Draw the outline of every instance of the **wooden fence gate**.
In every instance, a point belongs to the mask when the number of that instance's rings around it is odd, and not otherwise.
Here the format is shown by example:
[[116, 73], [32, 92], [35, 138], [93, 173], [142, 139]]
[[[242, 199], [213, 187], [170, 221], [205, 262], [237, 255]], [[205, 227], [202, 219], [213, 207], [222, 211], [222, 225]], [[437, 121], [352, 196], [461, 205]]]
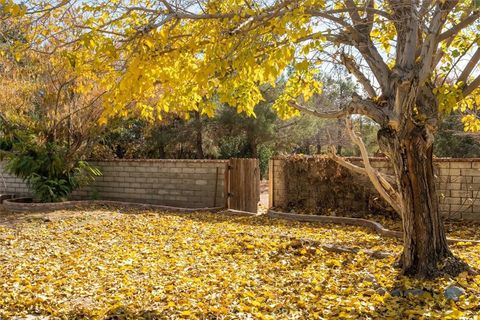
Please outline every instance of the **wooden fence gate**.
[[260, 176], [259, 159], [247, 159], [235, 158], [229, 160], [228, 170], [226, 170], [226, 208], [231, 209], [256, 213], [258, 210], [258, 205], [260, 198]]

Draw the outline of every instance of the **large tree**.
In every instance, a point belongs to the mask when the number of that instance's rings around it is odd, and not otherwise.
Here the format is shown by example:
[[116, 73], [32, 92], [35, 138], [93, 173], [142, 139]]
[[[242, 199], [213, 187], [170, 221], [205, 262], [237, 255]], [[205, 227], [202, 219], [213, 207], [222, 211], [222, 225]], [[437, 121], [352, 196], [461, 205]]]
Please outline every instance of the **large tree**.
[[[369, 176], [379, 192], [403, 217], [404, 248], [400, 262], [405, 274], [421, 276], [435, 276], [444, 272], [456, 273], [466, 268], [465, 264], [455, 258], [449, 249], [438, 205], [432, 162], [432, 148], [441, 112], [458, 108], [465, 112], [475, 109], [478, 104], [479, 70], [480, 51], [478, 33], [480, 13], [475, 0], [295, 0], [258, 1], [246, 0], [162, 0], [158, 1], [96, 0], [65, 5], [68, 1], [62, 1], [61, 12], [51, 15], [56, 27], [53, 35], [37, 30], [31, 41], [41, 50], [49, 40], [56, 44], [77, 42], [91, 51], [91, 55], [69, 52], [69, 59], [85, 74], [87, 67], [107, 70], [100, 82], [107, 90], [104, 118], [128, 113], [135, 108], [148, 117], [160, 116], [166, 112], [182, 113], [194, 111], [213, 115], [212, 97], [216, 96], [222, 102], [236, 107], [238, 111], [253, 115], [253, 107], [263, 98], [259, 86], [266, 84], [274, 85], [289, 65], [294, 67], [282, 94], [273, 106], [282, 117], [294, 116], [301, 110], [319, 117], [338, 118], [360, 115], [368, 117], [379, 124], [378, 143], [393, 163], [395, 174], [393, 181], [373, 170], [365, 156], [364, 167], [356, 167], [338, 158], [339, 162]], [[322, 112], [305, 108], [301, 104], [322, 89], [313, 74], [320, 68], [327, 68], [337, 64], [348, 70], [363, 87], [341, 110]], [[471, 113], [462, 118], [467, 130], [478, 130], [480, 122], [475, 114]], [[361, 141], [352, 130], [352, 137], [362, 149]]]

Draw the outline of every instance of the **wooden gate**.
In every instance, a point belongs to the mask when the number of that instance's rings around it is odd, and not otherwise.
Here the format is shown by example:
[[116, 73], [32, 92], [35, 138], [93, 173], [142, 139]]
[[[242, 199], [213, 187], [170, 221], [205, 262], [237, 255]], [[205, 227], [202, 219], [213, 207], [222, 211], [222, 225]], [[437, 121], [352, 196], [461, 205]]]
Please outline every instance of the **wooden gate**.
[[260, 176], [259, 159], [247, 159], [235, 158], [229, 160], [228, 170], [226, 170], [226, 204], [227, 208], [237, 210], [257, 213], [259, 200], [260, 200]]

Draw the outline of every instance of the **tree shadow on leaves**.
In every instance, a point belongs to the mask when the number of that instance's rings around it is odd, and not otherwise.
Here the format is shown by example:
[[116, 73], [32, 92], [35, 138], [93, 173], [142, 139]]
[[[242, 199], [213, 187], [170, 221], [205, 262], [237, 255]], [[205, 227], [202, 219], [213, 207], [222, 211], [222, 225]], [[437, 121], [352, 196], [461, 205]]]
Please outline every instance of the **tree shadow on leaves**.
[[[132, 319], [147, 320], [166, 319], [169, 317], [167, 315], [160, 311], [151, 310], [133, 311], [127, 307], [123, 306], [119, 306], [114, 308], [110, 310], [104, 315], [100, 317], [100, 319], [109, 320], [128, 320]], [[89, 313], [83, 310], [76, 310], [67, 314], [66, 319], [77, 320], [91, 319], [92, 317]]]

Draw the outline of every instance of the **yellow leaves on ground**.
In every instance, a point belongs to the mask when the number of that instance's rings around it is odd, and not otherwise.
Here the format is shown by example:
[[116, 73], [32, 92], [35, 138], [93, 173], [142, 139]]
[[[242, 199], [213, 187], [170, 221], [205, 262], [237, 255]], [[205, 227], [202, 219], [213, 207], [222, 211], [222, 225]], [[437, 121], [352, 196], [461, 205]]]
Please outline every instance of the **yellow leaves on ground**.
[[[297, 239], [310, 238], [320, 243], [400, 252], [401, 244], [398, 240], [384, 239], [363, 228], [307, 224], [252, 217], [243, 217], [201, 213], [176, 215], [150, 213], [126, 214], [92, 209], [88, 212], [70, 212], [72, 216], [47, 222], [35, 221], [19, 223], [13, 228], [0, 227], [0, 319], [31, 314], [50, 316], [54, 318], [133, 318], [239, 319], [392, 318], [448, 318], [471, 317], [479, 311], [480, 278], [463, 274], [456, 279], [441, 279], [437, 281], [422, 281], [398, 277], [398, 271], [392, 267], [394, 258], [374, 259], [365, 253], [353, 254], [327, 252], [318, 245], [303, 243]], [[480, 267], [480, 246], [459, 246], [453, 249], [473, 266]], [[443, 289], [452, 283], [463, 286], [467, 294], [454, 304], [443, 297]], [[423, 288], [427, 293], [421, 296], [394, 297], [389, 294], [393, 288]]]

